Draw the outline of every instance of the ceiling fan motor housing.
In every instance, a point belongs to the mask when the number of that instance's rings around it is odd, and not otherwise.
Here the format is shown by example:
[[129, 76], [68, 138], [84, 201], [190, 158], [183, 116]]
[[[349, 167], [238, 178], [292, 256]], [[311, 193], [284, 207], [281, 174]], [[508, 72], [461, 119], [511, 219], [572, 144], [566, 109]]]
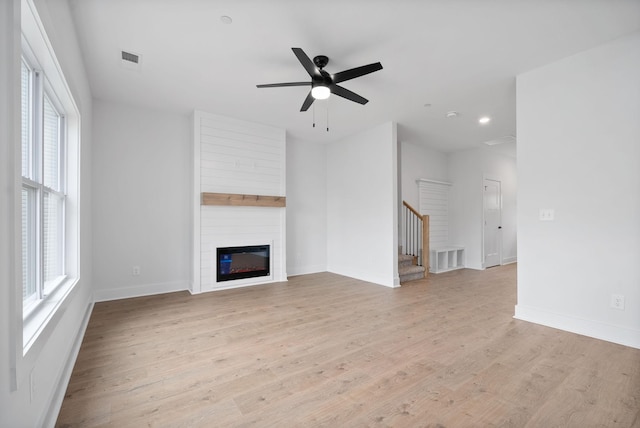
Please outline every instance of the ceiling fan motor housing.
[[326, 56], [322, 55], [317, 55], [319, 56], [315, 56], [313, 60], [314, 64], [321, 69], [322, 69], [328, 64], [329, 60], [330, 59]]

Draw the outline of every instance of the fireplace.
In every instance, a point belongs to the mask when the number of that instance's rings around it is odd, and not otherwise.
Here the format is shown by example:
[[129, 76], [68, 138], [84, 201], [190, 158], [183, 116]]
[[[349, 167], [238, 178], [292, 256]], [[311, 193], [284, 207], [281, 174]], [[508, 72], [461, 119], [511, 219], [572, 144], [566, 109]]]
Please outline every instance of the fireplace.
[[256, 245], [254, 246], [230, 247], [217, 248], [216, 254], [217, 258], [217, 282], [258, 277], [270, 276], [270, 245]]

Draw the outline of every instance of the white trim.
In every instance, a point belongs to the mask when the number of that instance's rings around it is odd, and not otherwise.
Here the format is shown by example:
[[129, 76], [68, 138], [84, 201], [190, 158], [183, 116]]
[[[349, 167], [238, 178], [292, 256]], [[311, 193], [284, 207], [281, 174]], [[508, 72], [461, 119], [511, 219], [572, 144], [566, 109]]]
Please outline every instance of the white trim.
[[502, 265], [506, 265], [510, 264], [517, 263], [517, 256], [513, 256], [509, 257], [503, 258], [502, 263]]
[[189, 290], [189, 283], [184, 281], [174, 281], [172, 282], [158, 283], [144, 284], [100, 290], [95, 290], [94, 295], [96, 302], [110, 301], [138, 297], [169, 293]]
[[323, 272], [327, 272], [326, 265], [306, 265], [308, 266], [303, 266], [287, 267], [287, 276], [294, 276], [310, 274]]
[[[54, 288], [50, 295], [36, 302], [27, 315], [23, 319], [23, 354], [26, 355], [31, 352], [33, 346], [45, 329], [50, 329], [57, 324], [60, 317], [56, 315], [75, 288], [79, 280], [78, 278], [65, 278], [60, 285]], [[52, 327], [47, 327], [51, 323]]]
[[444, 185], [452, 186], [453, 184], [449, 182], [440, 181], [428, 179], [424, 179], [420, 178], [422, 179], [417, 179], [416, 182], [417, 183], [419, 184], [420, 182], [431, 183], [437, 184]]
[[94, 303], [90, 302], [85, 312], [83, 319], [72, 346], [69, 351], [66, 359], [66, 363], [63, 369], [60, 373], [56, 381], [56, 386], [49, 401], [49, 405], [38, 425], [44, 427], [54, 427], [57, 419], [65, 396], [66, 390], [72, 374], [75, 363], [77, 359], [86, 330], [94, 307]]
[[191, 293], [196, 294], [201, 292], [201, 196], [201, 134], [200, 130], [203, 113], [197, 110], [193, 112], [192, 142], [193, 154], [193, 181], [192, 192], [193, 224], [192, 239], [193, 244], [191, 258], [193, 267], [190, 288]]
[[[45, 70], [47, 79], [52, 86], [56, 88], [63, 88], [65, 91], [65, 97], [59, 99], [64, 105], [66, 111], [75, 111], [79, 118], [79, 110], [71, 91], [67, 83], [65, 76], [49, 39], [46, 34], [44, 26], [38, 14], [33, 0], [22, 0], [22, 32], [27, 34], [27, 39], [32, 41], [34, 37], [40, 37], [44, 43], [36, 46], [29, 44], [43, 70]], [[51, 67], [55, 68], [55, 73], [47, 72]], [[31, 20], [24, 18], [33, 18]], [[26, 14], [28, 9], [29, 15]], [[56, 96], [60, 97], [60, 93]]]
[[18, 389], [20, 371], [24, 371], [22, 343], [22, 285], [21, 254], [16, 250], [21, 248], [21, 145], [20, 141], [21, 129], [21, 91], [20, 87], [21, 75], [20, 67], [21, 49], [20, 18], [21, 5], [19, 0], [1, 2], [0, 8], [0, 55], [2, 59], [0, 69], [0, 92], [2, 96], [0, 102], [0, 141], [0, 186], [2, 190], [0, 197], [0, 240], [0, 282], [2, 286], [0, 309], [7, 314], [0, 329], [8, 334], [8, 343], [3, 343], [0, 348], [10, 347], [6, 353], [8, 366], [8, 388], [12, 393]]
[[640, 349], [640, 330], [602, 322], [560, 314], [536, 308], [520, 305], [516, 305], [514, 318], [517, 319], [566, 331], [635, 348]]

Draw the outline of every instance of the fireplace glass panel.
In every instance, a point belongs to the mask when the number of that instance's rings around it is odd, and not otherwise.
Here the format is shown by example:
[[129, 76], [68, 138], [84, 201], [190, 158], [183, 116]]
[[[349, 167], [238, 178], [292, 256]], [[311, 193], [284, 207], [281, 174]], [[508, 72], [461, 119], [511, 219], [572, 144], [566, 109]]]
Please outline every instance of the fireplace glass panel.
[[257, 246], [229, 247], [217, 248], [217, 282], [257, 277], [270, 276], [270, 245], [259, 245]]

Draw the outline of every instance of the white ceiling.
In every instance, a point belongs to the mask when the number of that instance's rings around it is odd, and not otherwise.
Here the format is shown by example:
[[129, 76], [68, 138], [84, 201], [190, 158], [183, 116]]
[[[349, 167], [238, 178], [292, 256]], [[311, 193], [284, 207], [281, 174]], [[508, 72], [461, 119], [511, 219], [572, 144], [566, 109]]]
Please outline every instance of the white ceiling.
[[[482, 142], [516, 134], [515, 75], [640, 30], [640, 0], [320, 0], [70, 0], [71, 6], [94, 98], [187, 114], [196, 109], [286, 128], [290, 137], [319, 142], [331, 141], [390, 120], [398, 122], [399, 139], [447, 152], [481, 146]], [[301, 47], [311, 58], [322, 53], [331, 59], [325, 70], [332, 73], [379, 61], [385, 69], [341, 84], [370, 100], [364, 106], [333, 96], [327, 101], [315, 101], [316, 128], [312, 128], [314, 108], [302, 114], [299, 110], [309, 89], [305, 87], [257, 89], [256, 84], [309, 80], [308, 76], [290, 48]], [[133, 70], [121, 65], [120, 50], [141, 54], [141, 66]], [[492, 117], [490, 124], [481, 127], [476, 120], [484, 114]], [[444, 118], [451, 109], [460, 113], [456, 119]], [[219, 17], [230, 16], [234, 23], [225, 25]], [[327, 105], [330, 131], [326, 131]]]

